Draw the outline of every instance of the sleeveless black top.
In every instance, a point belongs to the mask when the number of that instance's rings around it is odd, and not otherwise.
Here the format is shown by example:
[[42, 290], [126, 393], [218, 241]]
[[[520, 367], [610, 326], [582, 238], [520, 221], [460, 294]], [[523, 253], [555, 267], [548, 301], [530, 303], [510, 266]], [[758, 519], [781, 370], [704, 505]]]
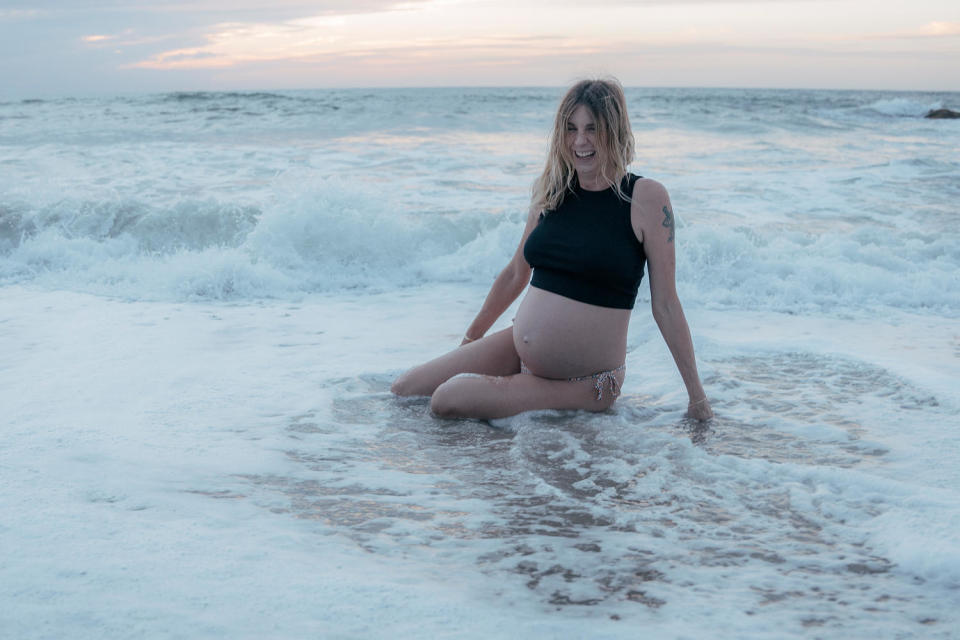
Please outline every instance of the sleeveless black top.
[[[555, 210], [540, 214], [539, 223], [529, 236], [524, 246], [524, 257], [533, 269], [531, 285], [579, 301], [604, 307], [632, 309], [644, 271], [645, 253], [631, 226], [631, 203], [620, 199], [612, 187], [602, 191], [587, 191], [578, 186], [566, 194], [560, 206]], [[630, 196], [638, 176], [629, 173], [620, 184], [623, 192]]]

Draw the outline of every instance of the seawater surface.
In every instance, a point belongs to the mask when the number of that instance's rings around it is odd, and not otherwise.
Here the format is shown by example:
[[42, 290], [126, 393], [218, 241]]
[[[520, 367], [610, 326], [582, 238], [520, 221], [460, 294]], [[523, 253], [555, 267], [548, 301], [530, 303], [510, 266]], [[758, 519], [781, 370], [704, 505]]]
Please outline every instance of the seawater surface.
[[631, 322], [624, 394], [608, 413], [537, 412], [492, 422], [434, 420], [425, 399], [396, 399], [387, 390], [400, 370], [455, 346], [520, 237], [531, 184], [541, 165], [560, 88], [188, 93], [0, 103], [0, 402], [4, 409], [0, 455], [0, 635], [15, 637], [237, 636], [404, 637], [725, 637], [956, 637], [960, 599], [960, 337], [959, 122], [923, 119], [931, 107], [960, 108], [960, 94], [679, 89], [627, 89], [638, 154], [632, 169], [669, 187], [677, 217], [678, 285], [716, 417], [706, 425], [685, 420], [683, 385], [652, 319], [644, 286]]

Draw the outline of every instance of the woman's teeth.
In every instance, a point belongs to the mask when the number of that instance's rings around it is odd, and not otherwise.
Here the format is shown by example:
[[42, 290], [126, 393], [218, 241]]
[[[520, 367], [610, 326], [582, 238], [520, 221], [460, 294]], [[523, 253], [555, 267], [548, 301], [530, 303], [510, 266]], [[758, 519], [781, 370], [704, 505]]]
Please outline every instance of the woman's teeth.
[[587, 152], [575, 152], [576, 157], [581, 158], [585, 158], [593, 156], [595, 153], [595, 151], [591, 151]]

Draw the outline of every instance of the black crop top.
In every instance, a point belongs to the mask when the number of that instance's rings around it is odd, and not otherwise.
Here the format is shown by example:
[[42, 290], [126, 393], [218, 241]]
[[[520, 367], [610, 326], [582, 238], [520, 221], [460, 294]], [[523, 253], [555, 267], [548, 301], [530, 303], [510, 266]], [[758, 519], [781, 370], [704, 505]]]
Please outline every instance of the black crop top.
[[[556, 210], [540, 214], [539, 223], [529, 236], [524, 246], [524, 257], [533, 269], [531, 285], [579, 301], [604, 307], [632, 309], [644, 271], [645, 253], [631, 226], [631, 203], [620, 199], [612, 187], [602, 191], [588, 191], [577, 186], [568, 192]], [[634, 183], [641, 177], [629, 173], [620, 185], [628, 196], [632, 194]]]

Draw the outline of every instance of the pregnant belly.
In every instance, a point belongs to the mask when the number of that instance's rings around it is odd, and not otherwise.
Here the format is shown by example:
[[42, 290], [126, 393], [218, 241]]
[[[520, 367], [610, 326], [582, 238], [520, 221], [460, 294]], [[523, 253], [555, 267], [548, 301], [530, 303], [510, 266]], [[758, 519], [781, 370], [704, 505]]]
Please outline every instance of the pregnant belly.
[[536, 375], [549, 378], [566, 378], [580, 376], [615, 368], [624, 363], [630, 310], [601, 307], [577, 301], [531, 286], [521, 304], [514, 322], [513, 335], [516, 350], [524, 364]]

